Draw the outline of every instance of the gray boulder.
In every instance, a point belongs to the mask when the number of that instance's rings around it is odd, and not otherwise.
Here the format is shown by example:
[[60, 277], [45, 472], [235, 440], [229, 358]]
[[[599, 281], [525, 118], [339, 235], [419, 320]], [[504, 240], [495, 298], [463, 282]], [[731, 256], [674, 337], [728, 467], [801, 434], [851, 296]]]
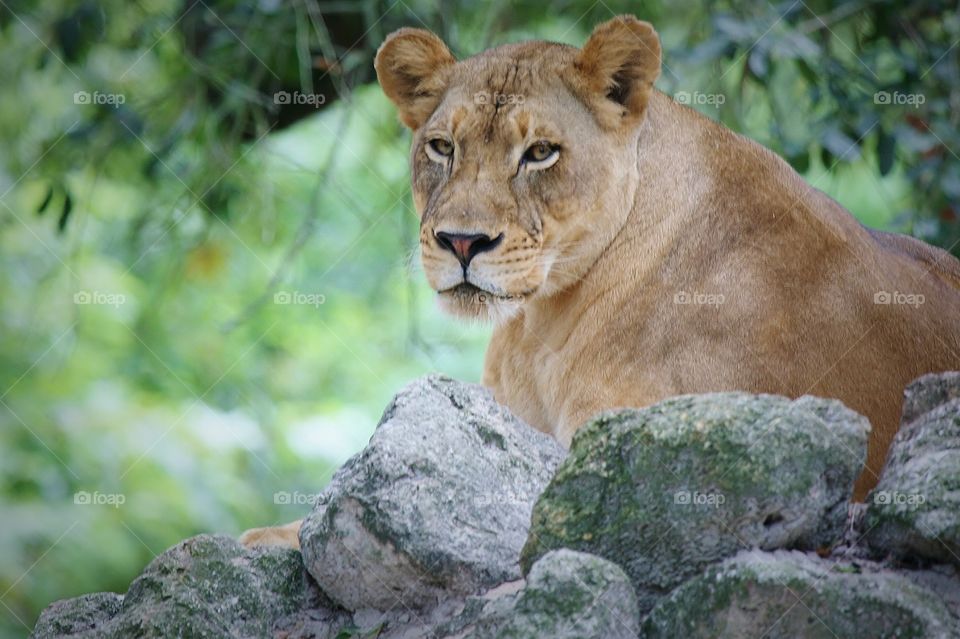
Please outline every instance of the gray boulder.
[[40, 639], [66, 637], [93, 637], [98, 635], [100, 629], [120, 613], [123, 603], [123, 597], [115, 593], [104, 592], [88, 594], [74, 598], [54, 602], [43, 611], [31, 636]]
[[905, 394], [904, 420], [893, 442], [879, 483], [869, 498], [866, 522], [866, 537], [871, 547], [878, 551], [900, 557], [917, 556], [930, 560], [960, 565], [960, 372], [923, 376], [908, 387]]
[[131, 585], [125, 596], [102, 593], [54, 603], [42, 613], [32, 636], [37, 639], [57, 638], [100, 639], [189, 637], [222, 638], [282, 635], [288, 637], [333, 637], [349, 620], [349, 615], [326, 600], [304, 571], [299, 552], [287, 549], [271, 548], [246, 549], [230, 537], [201, 535], [184, 541], [157, 557]]
[[635, 639], [639, 631], [639, 614], [634, 591], [627, 576], [616, 564], [588, 554], [563, 549], [546, 554], [531, 569], [525, 586], [518, 594], [501, 597], [487, 604], [471, 632], [466, 635], [469, 639], [540, 639], [547, 636], [553, 639]]
[[392, 399], [366, 449], [345, 463], [321, 494], [313, 512], [304, 520], [300, 537], [305, 566], [332, 600], [351, 610], [404, 608], [412, 613], [431, 608], [444, 599], [473, 594], [520, 577], [518, 558], [527, 534], [533, 504], [566, 453], [553, 439], [531, 428], [494, 401], [488, 389], [432, 375], [413, 382]]
[[919, 417], [932, 410], [953, 400], [960, 399], [960, 372], [933, 373], [922, 376], [910, 383], [904, 391], [904, 397], [902, 421], [904, 425], [911, 423]]
[[780, 637], [795, 639], [858, 639], [862, 637], [892, 637], [926, 639], [946, 639], [960, 636], [957, 619], [948, 612], [936, 595], [898, 574], [873, 567], [856, 567], [798, 552], [778, 551], [772, 553], [745, 551], [732, 558], [708, 568], [703, 574], [685, 583], [659, 602], [643, 624], [643, 636], [649, 639], [684, 637], [690, 639], [729, 637], [744, 639]]
[[599, 555], [623, 566], [637, 590], [641, 612], [647, 613], [658, 599], [705, 567], [745, 549], [815, 548], [842, 537], [851, 487], [864, 461], [869, 422], [837, 401], [806, 397], [793, 401], [780, 396], [721, 393], [672, 398], [646, 409], [604, 414], [576, 434], [569, 455], [535, 506], [530, 534], [521, 559], [525, 571], [550, 550], [565, 547]]

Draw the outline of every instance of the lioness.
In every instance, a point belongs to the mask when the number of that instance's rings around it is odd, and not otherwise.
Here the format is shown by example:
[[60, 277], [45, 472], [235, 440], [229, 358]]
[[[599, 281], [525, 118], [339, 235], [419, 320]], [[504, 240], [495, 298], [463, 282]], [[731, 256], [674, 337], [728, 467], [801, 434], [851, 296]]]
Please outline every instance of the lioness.
[[[728, 390], [838, 398], [870, 419], [872, 426], [866, 466], [854, 487], [853, 500], [861, 502], [875, 484], [899, 422], [903, 386], [921, 374], [960, 368], [960, 261], [913, 238], [866, 229], [835, 201], [811, 186], [777, 155], [653, 89], [661, 67], [661, 44], [651, 24], [623, 15], [598, 26], [582, 49], [544, 41], [505, 45], [458, 62], [439, 38], [426, 30], [403, 28], [388, 36], [374, 61], [379, 81], [413, 135], [411, 162], [414, 201], [421, 218], [420, 243], [425, 274], [445, 310], [462, 317], [494, 320], [496, 327], [487, 352], [483, 381], [500, 401], [533, 426], [568, 444], [577, 428], [602, 409], [646, 406], [673, 395]], [[295, 540], [295, 523], [284, 532], [256, 531], [248, 541]]]

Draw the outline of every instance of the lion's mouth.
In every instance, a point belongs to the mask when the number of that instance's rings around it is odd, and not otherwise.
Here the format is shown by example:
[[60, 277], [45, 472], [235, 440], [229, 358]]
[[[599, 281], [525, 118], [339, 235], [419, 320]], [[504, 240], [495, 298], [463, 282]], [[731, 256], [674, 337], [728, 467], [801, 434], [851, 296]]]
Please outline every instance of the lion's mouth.
[[439, 291], [439, 295], [448, 295], [462, 301], [472, 300], [481, 303], [496, 301], [518, 301], [522, 296], [495, 293], [479, 287], [468, 282], [462, 282], [455, 286]]
[[494, 298], [498, 296], [491, 292], [480, 288], [468, 282], [462, 282], [455, 286], [439, 291], [440, 295], [448, 295], [459, 298], [475, 297], [484, 296]]

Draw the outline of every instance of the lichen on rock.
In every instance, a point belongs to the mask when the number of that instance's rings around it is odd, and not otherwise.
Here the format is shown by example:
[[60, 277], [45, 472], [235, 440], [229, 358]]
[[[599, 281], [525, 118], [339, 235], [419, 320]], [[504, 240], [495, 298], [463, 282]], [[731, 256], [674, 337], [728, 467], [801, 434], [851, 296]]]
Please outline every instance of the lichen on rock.
[[707, 566], [744, 549], [813, 548], [833, 542], [842, 535], [851, 488], [864, 460], [868, 421], [834, 400], [804, 397], [794, 401], [779, 396], [719, 393], [671, 398], [648, 408], [604, 414], [576, 434], [569, 455], [535, 506], [530, 536], [521, 557], [525, 570], [552, 548], [567, 547], [599, 555], [621, 564], [634, 582], [643, 612], [650, 611], [656, 600]]
[[545, 554], [530, 570], [525, 587], [515, 595], [494, 600], [486, 606], [467, 639], [521, 639], [541, 637], [556, 639], [574, 639], [582, 637], [602, 637], [608, 639], [633, 639], [639, 633], [639, 613], [633, 588], [625, 573], [615, 564], [593, 555], [562, 549]]
[[[246, 549], [230, 537], [203, 535], [185, 540], [157, 557], [132, 584], [124, 596], [104, 592], [58, 603], [45, 610], [34, 630], [35, 639], [71, 638], [76, 639], [121, 639], [132, 637], [164, 639], [170, 637], [260, 637], [306, 625], [306, 617], [313, 615], [313, 629], [339, 627], [347, 617], [344, 611], [338, 611], [311, 583], [303, 567], [299, 551], [277, 548]], [[324, 615], [330, 623], [320, 624]]]
[[951, 562], [960, 567], [960, 372], [940, 375], [927, 375], [917, 380], [907, 388], [903, 424], [894, 439], [880, 481], [869, 497], [866, 527], [869, 544], [880, 553], [888, 553], [897, 558], [919, 557], [930, 561]]
[[839, 637], [890, 637], [924, 639], [956, 637], [956, 620], [933, 594], [894, 572], [860, 566], [854, 569], [843, 563], [799, 552], [779, 551], [773, 552], [746, 551], [710, 567], [702, 574], [684, 583], [656, 606], [643, 625], [643, 636], [648, 639], [735, 637], [739, 639], [760, 639], [766, 637], [789, 637], [793, 639], [835, 639]]
[[420, 611], [451, 595], [467, 596], [520, 577], [518, 555], [526, 537], [533, 503], [566, 453], [553, 439], [529, 427], [496, 402], [487, 389], [432, 375], [410, 384], [393, 399], [365, 450], [347, 462], [322, 493], [313, 512], [305, 519], [300, 535], [305, 564], [325, 592], [343, 606], [354, 609], [365, 606], [386, 610], [399, 605]]

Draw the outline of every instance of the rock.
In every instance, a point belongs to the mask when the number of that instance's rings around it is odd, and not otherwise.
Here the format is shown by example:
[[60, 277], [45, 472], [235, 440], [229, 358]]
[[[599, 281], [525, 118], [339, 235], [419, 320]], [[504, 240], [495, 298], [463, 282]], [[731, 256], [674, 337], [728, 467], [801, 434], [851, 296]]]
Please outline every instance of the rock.
[[406, 610], [401, 604], [389, 611], [363, 610], [354, 613], [352, 627], [344, 629], [353, 631], [352, 639], [370, 638], [383, 639], [438, 639], [455, 638], [462, 639], [478, 620], [486, 606], [492, 601], [513, 594], [522, 588], [525, 582], [521, 579], [514, 582], [508, 582], [479, 595], [472, 595], [464, 597], [455, 596], [442, 601], [439, 605], [428, 610]]
[[904, 392], [904, 398], [902, 424], [909, 424], [922, 415], [952, 400], [960, 399], [960, 372], [946, 372], [925, 375], [915, 380], [907, 386]]
[[124, 597], [118, 594], [106, 592], [89, 594], [70, 599], [55, 602], [45, 609], [38, 620], [32, 635], [37, 638], [71, 637], [96, 636], [98, 628], [108, 622], [120, 612]]
[[904, 421], [894, 440], [878, 485], [868, 499], [866, 537], [870, 546], [876, 550], [900, 558], [914, 556], [940, 562], [952, 562], [960, 567], [960, 372], [940, 375], [927, 375], [912, 383], [905, 392]]
[[721, 393], [672, 398], [646, 409], [604, 414], [576, 434], [569, 455], [535, 506], [530, 534], [521, 559], [525, 571], [550, 550], [565, 547], [598, 555], [622, 565], [636, 587], [641, 613], [647, 613], [658, 599], [708, 565], [745, 549], [814, 548], [841, 538], [852, 485], [864, 461], [869, 422], [837, 401], [806, 397], [793, 401], [780, 396]]
[[793, 639], [840, 639], [866, 637], [914, 637], [918, 639], [936, 639], [960, 636], [960, 626], [933, 593], [890, 571], [849, 572], [853, 567], [798, 552], [779, 551], [771, 553], [745, 551], [730, 559], [710, 567], [700, 576], [685, 583], [659, 602], [643, 624], [643, 636], [649, 639], [683, 637], [690, 639], [729, 637], [744, 639], [767, 637], [789, 637]]
[[[955, 618], [960, 619], [960, 568], [950, 564], [934, 564], [925, 569], [917, 569], [913, 567], [906, 569], [899, 567], [895, 570], [897, 574], [911, 581], [918, 586], [934, 594], [936, 599], [941, 602]], [[888, 561], [880, 565], [889, 565]]]
[[593, 638], [600, 639], [635, 639], [639, 630], [639, 614], [634, 591], [627, 576], [616, 564], [588, 554], [563, 549], [548, 553], [533, 565], [524, 588], [517, 594], [496, 599], [485, 607], [472, 632], [466, 636], [470, 639], [540, 639], [547, 636], [553, 639]]
[[300, 538], [305, 564], [322, 589], [336, 602], [349, 610], [406, 608], [412, 614], [447, 598], [472, 594], [520, 577], [518, 557], [528, 531], [532, 505], [566, 453], [553, 439], [531, 428], [495, 402], [487, 389], [434, 375], [413, 382], [392, 399], [366, 449], [345, 463], [321, 494], [314, 510], [303, 522]]
[[127, 637], [162, 638], [178, 636], [216, 638], [270, 636], [282, 629], [288, 637], [332, 637], [349, 618], [344, 612], [336, 610], [310, 582], [297, 551], [277, 548], [246, 549], [230, 537], [201, 535], [184, 541], [157, 557], [131, 585], [125, 596], [102, 593], [56, 603], [43, 612], [33, 634], [34, 638], [119, 639]]
[[[273, 637], [279, 639], [458, 639], [566, 637], [943, 637], [960, 638], [960, 564], [957, 560], [960, 489], [960, 373], [923, 377], [908, 388], [904, 414], [911, 417], [895, 440], [887, 469], [867, 513], [869, 548], [833, 546], [830, 561], [797, 550], [818, 550], [843, 536], [850, 492], [865, 455], [868, 421], [835, 401], [730, 393], [677, 397], [648, 408], [604, 414], [576, 434], [569, 457], [555, 441], [521, 423], [480, 387], [435, 376], [418, 380], [393, 398], [367, 447], [336, 474], [301, 529], [302, 552], [268, 546], [250, 551], [229, 537], [203, 535], [182, 542], [152, 561], [124, 594], [100, 593], [54, 603], [42, 613], [32, 637], [81, 639]], [[876, 562], [869, 549], [904, 560]], [[911, 503], [895, 495], [923, 495]]]

